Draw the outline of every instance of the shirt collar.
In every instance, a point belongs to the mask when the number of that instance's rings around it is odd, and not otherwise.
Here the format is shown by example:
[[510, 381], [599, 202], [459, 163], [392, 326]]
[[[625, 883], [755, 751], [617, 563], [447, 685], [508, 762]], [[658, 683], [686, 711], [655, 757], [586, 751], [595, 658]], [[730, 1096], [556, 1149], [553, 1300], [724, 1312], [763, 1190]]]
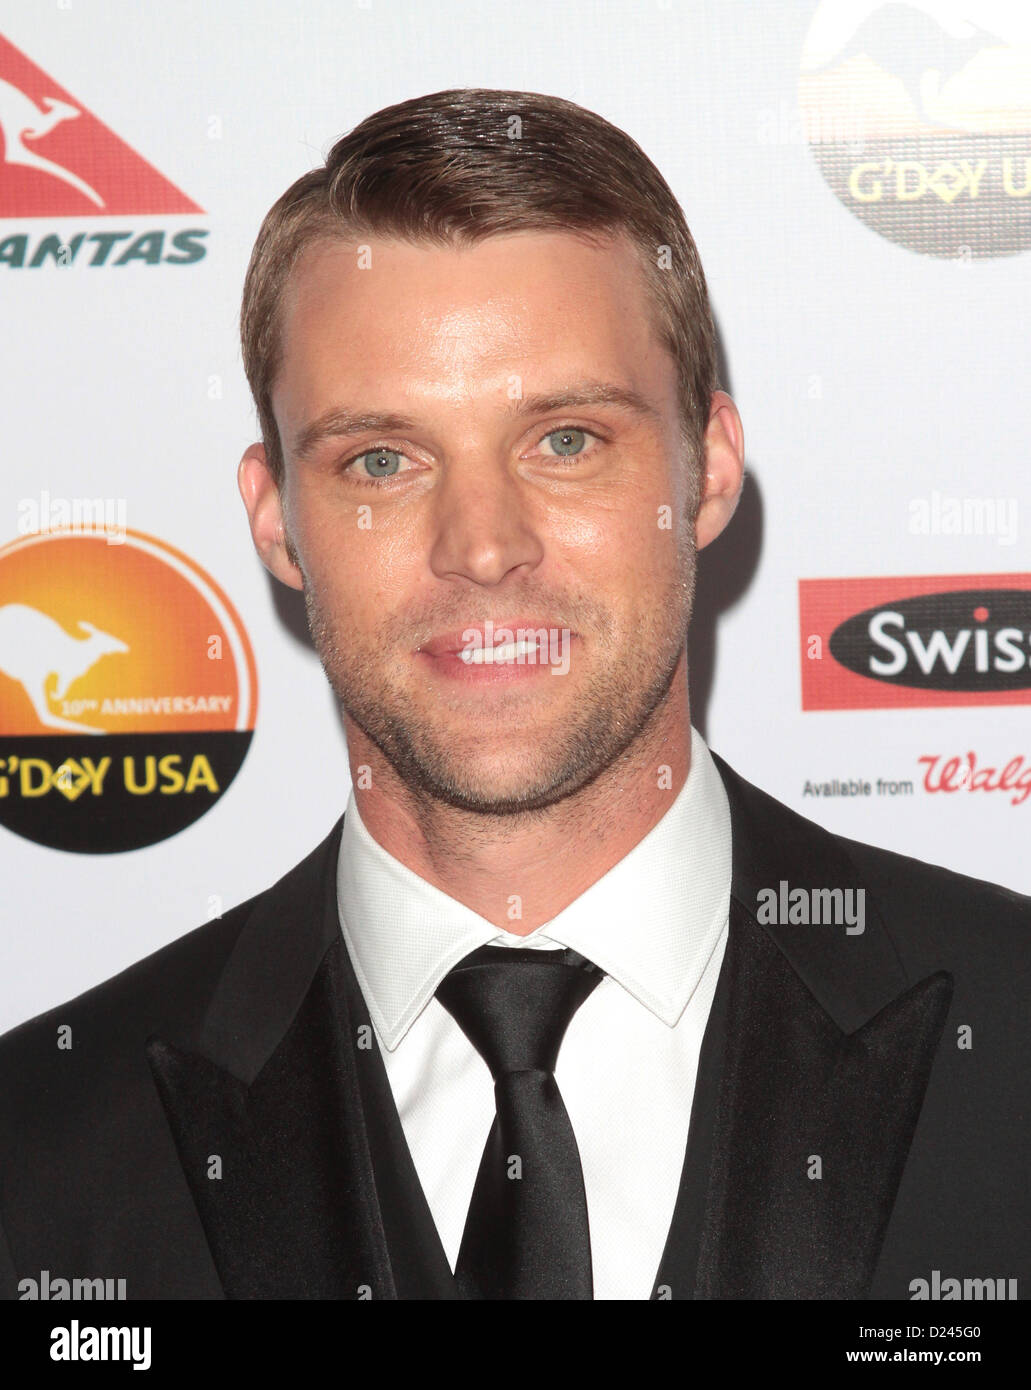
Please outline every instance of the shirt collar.
[[337, 867], [337, 899], [342, 931], [374, 1025], [388, 1050], [395, 1049], [449, 970], [474, 949], [486, 944], [536, 948], [570, 947], [597, 964], [640, 1003], [671, 1027], [677, 1022], [698, 983], [728, 918], [731, 877], [731, 818], [726, 792], [705, 741], [692, 727], [691, 763], [688, 778], [663, 817], [621, 860], [550, 921], [523, 938], [499, 928], [409, 869], [375, 840], [360, 819], [353, 789], [346, 809]]

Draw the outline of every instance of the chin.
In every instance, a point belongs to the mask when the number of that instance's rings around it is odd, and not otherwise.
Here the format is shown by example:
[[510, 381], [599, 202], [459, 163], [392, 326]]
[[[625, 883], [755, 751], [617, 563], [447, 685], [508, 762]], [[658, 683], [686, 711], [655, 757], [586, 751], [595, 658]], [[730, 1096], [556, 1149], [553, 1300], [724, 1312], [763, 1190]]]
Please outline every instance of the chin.
[[513, 815], [541, 810], [562, 800], [577, 788], [568, 782], [557, 785], [545, 775], [527, 777], [525, 764], [522, 769], [511, 769], [507, 775], [491, 773], [489, 769], [477, 768], [473, 776], [468, 764], [463, 764], [460, 777], [441, 782], [431, 779], [435, 784], [427, 788], [439, 799], [457, 808], [488, 815]]

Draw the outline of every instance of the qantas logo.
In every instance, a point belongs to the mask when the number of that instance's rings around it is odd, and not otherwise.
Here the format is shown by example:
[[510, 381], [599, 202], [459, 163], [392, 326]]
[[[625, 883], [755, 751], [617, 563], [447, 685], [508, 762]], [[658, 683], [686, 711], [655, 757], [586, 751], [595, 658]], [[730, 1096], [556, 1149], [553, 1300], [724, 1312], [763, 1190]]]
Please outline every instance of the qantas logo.
[[45, 136], [60, 122], [81, 115], [79, 108], [53, 97], [44, 97], [42, 107], [10, 83], [0, 79], [0, 131], [4, 144], [4, 162], [7, 166], [21, 165], [61, 180], [80, 192], [101, 209], [105, 206], [104, 200], [97, 191], [71, 171], [60, 164], [28, 149], [24, 143], [25, 138], [36, 141]]
[[821, 580], [800, 582], [803, 703], [805, 709], [853, 708], [921, 704], [1028, 703], [1031, 695], [1031, 574], [1011, 576], [897, 580]]
[[0, 130], [4, 145], [4, 161], [0, 169], [0, 216], [20, 218], [81, 215], [99, 210], [109, 215], [199, 213], [203, 210], [150, 165], [74, 97], [0, 35]]
[[[0, 35], [0, 220], [55, 218], [69, 219], [189, 216], [192, 220], [203, 210], [29, 58]], [[100, 229], [40, 230], [0, 229], [0, 271], [26, 268], [142, 264], [188, 264], [204, 259], [208, 229], [194, 226], [111, 229], [109, 222]]]

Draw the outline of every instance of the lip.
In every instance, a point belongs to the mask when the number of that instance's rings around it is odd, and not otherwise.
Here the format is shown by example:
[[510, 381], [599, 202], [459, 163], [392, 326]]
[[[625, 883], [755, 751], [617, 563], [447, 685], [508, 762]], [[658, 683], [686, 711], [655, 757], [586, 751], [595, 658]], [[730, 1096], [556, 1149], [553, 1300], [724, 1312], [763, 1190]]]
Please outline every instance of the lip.
[[[417, 649], [421, 653], [434, 658], [455, 656], [470, 645], [469, 634], [477, 631], [481, 645], [485, 645], [486, 622], [468, 624], [461, 628], [438, 635]], [[545, 619], [530, 617], [518, 617], [499, 621], [491, 620], [493, 639], [502, 630], [510, 632], [514, 639], [520, 629], [536, 631], [542, 628], [549, 633], [553, 630], [561, 632], [563, 628], [556, 628]], [[575, 637], [575, 633], [570, 630], [570, 638]]]
[[[536, 631], [542, 629], [549, 634], [547, 641], [522, 660], [476, 663], [464, 659], [462, 653], [471, 645], [466, 634], [478, 632], [483, 646], [486, 623], [470, 623], [464, 628], [437, 635], [413, 654], [416, 661], [435, 678], [443, 679], [449, 689], [475, 691], [496, 688], [515, 688], [544, 680], [547, 676], [562, 673], [547, 659], [551, 646], [550, 633], [569, 631], [569, 644], [563, 643], [564, 650], [579, 638], [570, 630], [552, 627], [547, 621], [524, 617], [491, 624], [494, 639], [501, 629], [512, 633], [513, 637], [520, 631]], [[549, 679], [547, 687], [553, 686]]]

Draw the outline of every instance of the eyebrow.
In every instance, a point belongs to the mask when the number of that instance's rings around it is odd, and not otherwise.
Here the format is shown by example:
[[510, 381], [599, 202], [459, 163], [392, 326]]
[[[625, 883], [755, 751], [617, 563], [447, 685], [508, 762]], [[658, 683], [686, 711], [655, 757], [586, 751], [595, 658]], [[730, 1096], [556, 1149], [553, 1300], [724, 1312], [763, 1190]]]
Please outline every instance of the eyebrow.
[[[603, 405], [614, 406], [655, 423], [661, 422], [661, 413], [648, 399], [635, 390], [610, 383], [585, 382], [552, 392], [533, 394], [515, 401], [506, 413], [513, 418], [551, 413], [556, 410]], [[298, 435], [294, 447], [294, 457], [303, 462], [328, 438], [344, 438], [366, 433], [396, 434], [407, 433], [419, 428], [413, 419], [394, 413], [353, 411], [343, 407], [333, 407], [305, 426]]]

